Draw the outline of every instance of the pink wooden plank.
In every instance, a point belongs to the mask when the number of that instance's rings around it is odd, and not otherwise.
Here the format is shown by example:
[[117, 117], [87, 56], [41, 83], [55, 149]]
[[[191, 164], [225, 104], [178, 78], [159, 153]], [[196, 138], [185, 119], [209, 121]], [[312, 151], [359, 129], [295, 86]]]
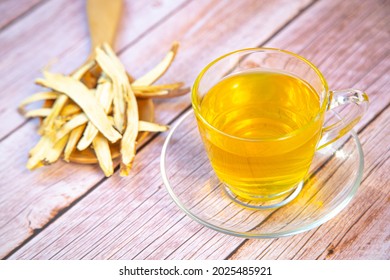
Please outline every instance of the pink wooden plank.
[[6, 26], [19, 17], [23, 17], [23, 15], [38, 4], [43, 2], [43, 0], [17, 0], [19, 1], [11, 0], [2, 0], [0, 3], [0, 29], [4, 28]]

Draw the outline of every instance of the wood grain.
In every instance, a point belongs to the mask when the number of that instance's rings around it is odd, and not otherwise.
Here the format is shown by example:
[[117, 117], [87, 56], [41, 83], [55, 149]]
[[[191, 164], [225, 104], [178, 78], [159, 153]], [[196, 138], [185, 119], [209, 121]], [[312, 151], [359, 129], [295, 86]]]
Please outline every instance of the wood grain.
[[[131, 47], [121, 54], [121, 58], [126, 65], [141, 65], [146, 68], [150, 67], [155, 64], [164, 53], [172, 41], [177, 38], [183, 44], [177, 61], [167, 75], [166, 80], [183, 80], [188, 84], [208, 60], [210, 56], [198, 57], [197, 66], [188, 67], [193, 61], [194, 55], [199, 56], [212, 38], [217, 39], [225, 44], [216, 44], [216, 48], [210, 51], [215, 56], [232, 49], [246, 45], [255, 45], [271, 36], [275, 30], [281, 27], [297, 13], [303, 7], [310, 2], [305, 1], [297, 2], [288, 9], [280, 11], [278, 3], [273, 2], [266, 5], [261, 5], [256, 1], [248, 1], [248, 5], [241, 6], [242, 14], [234, 11], [238, 8], [233, 5], [228, 9], [223, 5], [216, 5], [217, 2], [192, 2], [176, 13], [174, 17], [170, 18]], [[150, 191], [160, 190], [159, 194], [165, 197], [163, 202], [171, 204], [170, 200], [166, 195], [165, 189], [161, 189], [161, 184], [156, 155], [160, 153], [161, 145], [154, 145], [154, 151], [149, 151], [147, 155], [140, 155], [141, 161], [136, 160], [136, 166], [132, 176], [121, 181], [116, 178], [112, 178], [105, 183], [99, 185], [98, 189], [104, 191], [104, 197], [112, 197], [114, 201], [108, 200], [109, 204], [104, 207], [113, 207], [115, 216], [119, 217], [117, 211], [122, 211], [118, 206], [130, 208], [129, 201], [134, 201], [133, 194], [126, 195], [122, 193], [118, 194], [120, 199], [127, 198], [121, 204], [115, 199], [116, 195], [112, 193], [112, 186], [118, 183], [118, 189], [124, 184], [137, 191], [144, 190], [138, 198], [141, 206], [136, 213], [145, 207], [149, 207], [152, 200]], [[157, 105], [157, 121], [164, 123], [170, 122], [176, 116], [177, 112], [187, 107], [189, 103], [188, 97], [183, 97], [172, 101], [162, 102]], [[121, 229], [120, 225], [111, 224], [113, 229], [106, 224], [121, 220], [107, 218], [110, 213], [107, 209], [101, 212], [103, 219], [95, 224], [114, 232]], [[168, 220], [171, 215], [165, 211], [170, 209], [163, 206], [163, 211], [159, 208], [152, 208], [159, 213], [159, 216], [149, 212], [145, 213], [160, 222]], [[210, 32], [211, 17], [214, 23], [226, 18], [230, 18], [231, 22], [222, 29], [214, 32]], [[268, 22], [276, 23], [270, 30], [270, 24], [262, 27], [260, 22], [253, 20], [263, 13]], [[64, 248], [61, 252], [50, 251], [58, 258], [65, 257], [68, 248]], [[152, 170], [144, 167], [150, 166], [143, 161], [147, 158], [153, 158], [154, 162]], [[86, 250], [78, 252], [73, 248], [75, 258], [81, 257], [86, 254]], [[77, 184], [77, 174], [68, 178], [69, 184]], [[74, 175], [72, 171], [57, 164], [55, 168]], [[95, 183], [93, 177], [85, 176], [92, 186], [98, 181], [95, 174]], [[153, 235], [147, 239], [143, 238], [139, 239], [145, 247], [145, 242], [152, 242]], [[140, 75], [142, 69], [138, 68], [131, 72], [136, 76]], [[260, 31], [259, 36], [253, 37], [248, 35], [256, 31]], [[87, 256], [99, 254], [99, 247]], [[98, 239], [104, 237], [104, 230], [100, 229], [103, 235], [95, 235]], [[102, 255], [98, 258], [105, 258], [107, 254], [107, 247]], [[145, 190], [138, 186], [146, 186], [150, 184], [154, 184]], [[144, 181], [148, 173], [152, 174], [146, 183]], [[123, 241], [124, 236], [115, 240], [116, 243]], [[132, 220], [137, 217], [137, 213], [128, 217]], [[196, 21], [204, 15], [205, 20], [198, 22]], [[178, 211], [173, 204], [170, 211]], [[26, 131], [32, 128], [23, 128], [19, 131]], [[8, 143], [12, 143], [13, 139], [10, 135]], [[96, 219], [99, 215], [94, 214], [91, 219]], [[33, 180], [36, 175], [32, 174], [29, 180]], [[55, 257], [42, 252], [46, 257]], [[244, 25], [249, 19], [252, 24]], [[228, 31], [232, 29], [240, 28], [240, 30]], [[75, 241], [74, 246], [81, 246]], [[65, 235], [64, 239], [73, 235]], [[172, 30], [167, 35], [166, 30]], [[90, 242], [96, 242], [93, 237]], [[35, 250], [30, 250], [34, 255]], [[230, 39], [230, 43], [224, 41]], [[160, 197], [152, 197], [156, 200]], [[137, 52], [137, 56], [132, 55]], [[110, 238], [107, 242], [111, 242]]]
[[4, 29], [5, 28], [10, 24], [19, 18], [22, 17], [32, 9], [36, 8], [39, 4], [41, 4], [46, 1], [42, 0], [20, 0], [16, 1], [12, 0], [2, 0], [0, 3], [0, 30]]
[[[324, 73], [332, 87], [359, 87], [368, 91], [372, 101], [370, 110], [359, 126], [366, 158], [365, 178], [357, 196], [346, 210], [323, 226], [306, 233], [287, 238], [264, 240], [247, 240], [218, 233], [200, 225], [183, 214], [171, 200], [160, 179], [158, 157], [166, 134], [159, 135], [139, 151], [133, 174], [124, 180], [115, 176], [104, 181], [94, 166], [65, 166], [61, 163], [28, 175], [22, 167], [29, 143], [34, 137], [34, 123], [30, 122], [13, 133], [2, 142], [0, 148], [5, 158], [16, 157], [1, 174], [2, 212], [0, 230], [1, 249], [4, 255], [17, 248], [9, 258], [16, 259], [223, 259], [247, 259], [378, 258], [389, 258], [388, 223], [378, 223], [389, 219], [388, 200], [388, 151], [383, 144], [388, 142], [389, 130], [383, 129], [388, 123], [389, 96], [385, 93], [388, 87], [389, 51], [387, 44], [389, 40], [389, 18], [383, 1], [321, 1], [310, 6], [310, 1], [293, 2], [287, 1], [262, 1], [235, 2], [227, 7], [218, 1], [203, 2], [195, 1], [185, 4], [150, 30], [147, 35], [139, 36], [136, 43], [131, 43], [121, 55], [130, 72], [138, 76], [158, 61], [173, 40], [177, 39], [183, 43], [177, 61], [165, 77], [164, 81], [183, 80], [189, 85], [203, 66], [218, 55], [234, 49], [263, 44], [293, 50], [312, 60]], [[157, 102], [157, 120], [166, 123], [173, 121], [189, 104], [189, 97]], [[65, 63], [61, 67], [71, 67]]]

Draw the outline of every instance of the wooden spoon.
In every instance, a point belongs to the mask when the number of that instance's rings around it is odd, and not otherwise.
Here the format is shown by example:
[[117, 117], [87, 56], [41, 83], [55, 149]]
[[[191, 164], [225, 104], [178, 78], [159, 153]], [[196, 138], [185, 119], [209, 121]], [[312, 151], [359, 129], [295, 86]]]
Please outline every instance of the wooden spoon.
[[[94, 56], [96, 47], [106, 42], [113, 47], [123, 5], [122, 0], [87, 0], [87, 11], [91, 42], [91, 51], [86, 63], [90, 62]], [[152, 122], [154, 119], [154, 105], [152, 99], [137, 99], [140, 120]], [[72, 162], [87, 164], [97, 163], [98, 161], [94, 152], [90, 147], [84, 151], [74, 150], [69, 159]], [[101, 69], [93, 68], [84, 75], [84, 77], [86, 84], [94, 82], [92, 80], [99, 76]], [[120, 156], [120, 146], [119, 143], [111, 146], [111, 150], [112, 158], [116, 158]], [[138, 134], [137, 143], [140, 144], [145, 139], [148, 133], [146, 132], [141, 132]]]

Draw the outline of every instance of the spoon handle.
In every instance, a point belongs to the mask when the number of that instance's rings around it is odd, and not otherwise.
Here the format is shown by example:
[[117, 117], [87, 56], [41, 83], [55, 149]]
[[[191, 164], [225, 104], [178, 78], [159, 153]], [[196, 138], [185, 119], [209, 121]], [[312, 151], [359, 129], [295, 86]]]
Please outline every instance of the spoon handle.
[[91, 40], [91, 52], [93, 53], [96, 47], [106, 42], [113, 46], [117, 29], [119, 22], [123, 4], [121, 0], [87, 0], [86, 6]]

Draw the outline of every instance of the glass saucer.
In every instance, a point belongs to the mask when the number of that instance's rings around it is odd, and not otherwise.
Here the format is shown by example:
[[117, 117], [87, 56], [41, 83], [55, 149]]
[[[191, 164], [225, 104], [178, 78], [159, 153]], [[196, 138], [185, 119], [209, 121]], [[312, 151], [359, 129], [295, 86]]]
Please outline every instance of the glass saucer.
[[[234, 202], [225, 192], [222, 184], [216, 176], [209, 162], [200, 137], [193, 112], [190, 110], [185, 113], [171, 130], [164, 144], [161, 156], [161, 171], [163, 180], [169, 193], [177, 205], [190, 217], [203, 225], [220, 232], [246, 238], [274, 238], [296, 234], [315, 228], [337, 215], [351, 200], [355, 194], [361, 182], [363, 170], [363, 154], [358, 137], [353, 131], [331, 144], [317, 152], [308, 175], [304, 182], [302, 189], [295, 199], [284, 206], [274, 209], [251, 209]], [[337, 119], [337, 114], [328, 112], [332, 116]]]

